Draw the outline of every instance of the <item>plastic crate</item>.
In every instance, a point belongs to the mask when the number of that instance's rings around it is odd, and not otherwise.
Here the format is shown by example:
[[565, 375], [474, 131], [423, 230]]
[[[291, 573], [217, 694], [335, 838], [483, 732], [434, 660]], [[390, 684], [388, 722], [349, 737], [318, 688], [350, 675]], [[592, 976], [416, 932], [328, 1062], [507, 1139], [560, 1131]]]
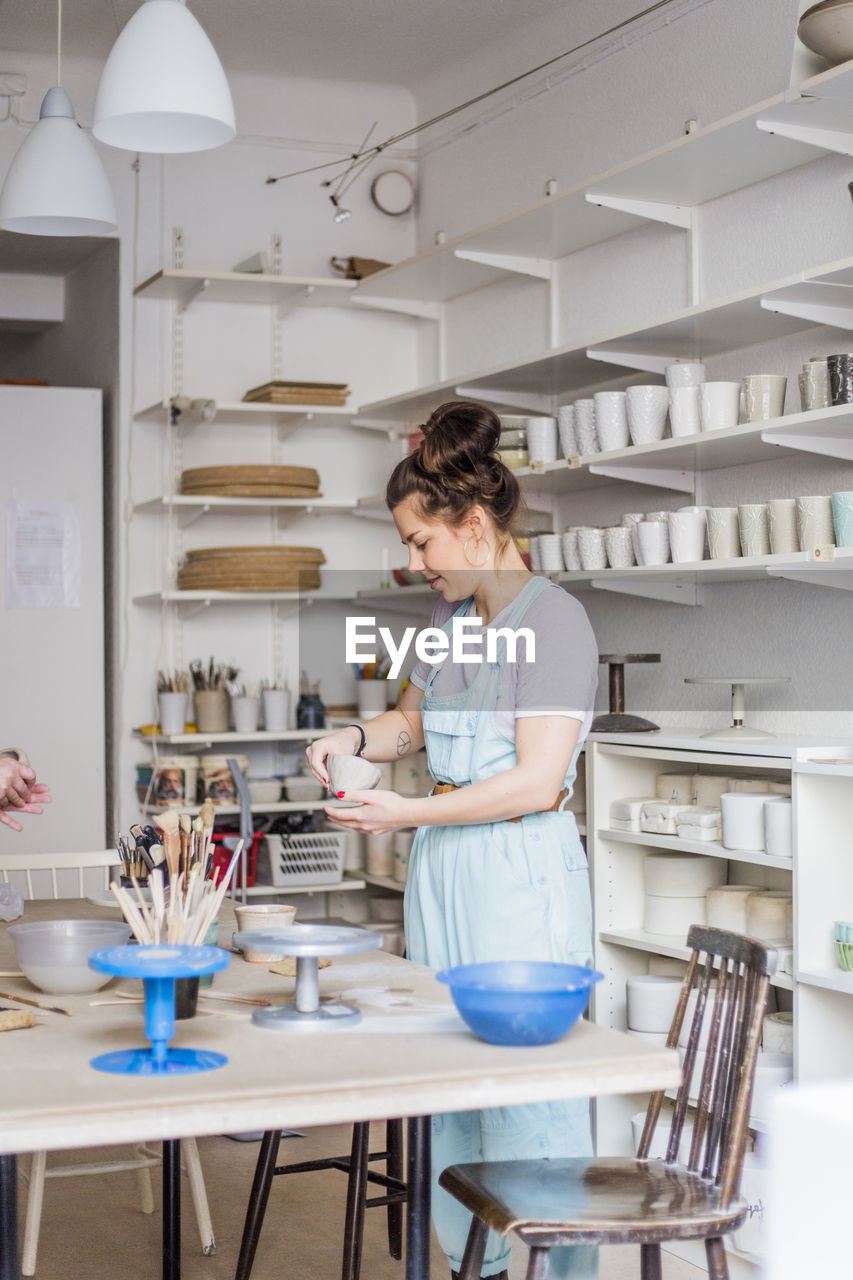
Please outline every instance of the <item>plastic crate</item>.
[[[212, 836], [213, 848], [212, 867], [219, 880], [226, 872], [240, 838], [238, 834], [226, 833], [222, 834], [216, 833]], [[246, 878], [246, 887], [254, 887], [260, 841], [264, 838], [263, 833], [255, 832], [250, 846], [245, 850]], [[244, 860], [242, 857], [236, 866], [232, 883], [238, 889], [242, 888], [242, 869]]]
[[269, 858], [272, 883], [277, 886], [339, 883], [343, 877], [344, 850], [346, 839], [344, 834], [322, 832], [288, 835], [266, 835], [266, 846]]

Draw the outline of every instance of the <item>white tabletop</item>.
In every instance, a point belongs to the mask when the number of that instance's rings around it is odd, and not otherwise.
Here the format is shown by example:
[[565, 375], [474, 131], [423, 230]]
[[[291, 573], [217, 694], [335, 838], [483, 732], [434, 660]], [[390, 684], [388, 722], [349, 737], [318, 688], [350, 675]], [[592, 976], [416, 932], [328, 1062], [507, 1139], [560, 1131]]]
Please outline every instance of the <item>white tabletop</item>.
[[[512, 1104], [568, 1097], [647, 1091], [678, 1085], [679, 1068], [676, 1054], [638, 1039], [582, 1021], [556, 1044], [534, 1048], [504, 1048], [483, 1043], [466, 1029], [449, 1030], [450, 996], [429, 970], [380, 951], [337, 959], [320, 973], [321, 998], [354, 992], [364, 1016], [359, 1027], [318, 1032], [273, 1031], [252, 1024], [251, 1007], [211, 1000], [201, 1005], [217, 1012], [177, 1023], [174, 1045], [218, 1051], [229, 1057], [224, 1068], [190, 1076], [133, 1077], [104, 1074], [88, 1065], [95, 1054], [145, 1045], [141, 1004], [92, 1004], [115, 997], [116, 989], [141, 991], [141, 983], [118, 979], [96, 994], [49, 997], [33, 989], [25, 978], [2, 977], [0, 989], [69, 1009], [73, 1017], [52, 1014], [38, 1018], [36, 1028], [3, 1033], [3, 1120], [0, 1150], [7, 1152], [68, 1148], [246, 1130], [320, 1125]], [[234, 955], [229, 969], [215, 976], [213, 990], [291, 1001], [295, 982]], [[86, 902], [27, 902], [23, 919], [90, 917], [105, 914]], [[0, 969], [15, 969], [14, 951], [4, 925], [0, 925]], [[230, 943], [232, 923], [230, 903], [221, 917], [220, 942]], [[399, 1015], [407, 1030], [384, 1030]], [[387, 1009], [388, 989], [404, 1003]], [[419, 1016], [424, 1030], [410, 1029]]]

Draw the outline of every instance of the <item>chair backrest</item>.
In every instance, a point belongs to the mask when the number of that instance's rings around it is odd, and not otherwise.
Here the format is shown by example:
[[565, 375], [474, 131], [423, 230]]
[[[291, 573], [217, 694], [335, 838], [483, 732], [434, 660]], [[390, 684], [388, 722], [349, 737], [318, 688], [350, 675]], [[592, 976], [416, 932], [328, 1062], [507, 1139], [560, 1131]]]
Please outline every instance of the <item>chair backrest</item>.
[[93, 852], [33, 853], [0, 853], [0, 883], [10, 882], [10, 875], [23, 878], [26, 885], [26, 897], [31, 898], [35, 895], [32, 872], [48, 872], [51, 889], [50, 897], [55, 898], [71, 896], [64, 882], [60, 893], [59, 872], [76, 872], [77, 897], [86, 897], [87, 890], [84, 873], [88, 870], [102, 869], [104, 890], [109, 886], [109, 869], [120, 864], [118, 851], [114, 849]]
[[[738, 1194], [747, 1134], [751, 1097], [770, 979], [776, 968], [777, 953], [753, 939], [715, 928], [692, 926], [687, 936], [691, 954], [666, 1047], [677, 1047], [690, 1003], [694, 1005], [684, 1057], [682, 1082], [677, 1092], [665, 1160], [672, 1165], [677, 1161], [689, 1102], [696, 1103], [687, 1167], [718, 1185], [724, 1206]], [[665, 1094], [657, 1092], [651, 1097], [637, 1157], [647, 1158]], [[706, 1054], [693, 1099], [691, 1091], [699, 1051]]]

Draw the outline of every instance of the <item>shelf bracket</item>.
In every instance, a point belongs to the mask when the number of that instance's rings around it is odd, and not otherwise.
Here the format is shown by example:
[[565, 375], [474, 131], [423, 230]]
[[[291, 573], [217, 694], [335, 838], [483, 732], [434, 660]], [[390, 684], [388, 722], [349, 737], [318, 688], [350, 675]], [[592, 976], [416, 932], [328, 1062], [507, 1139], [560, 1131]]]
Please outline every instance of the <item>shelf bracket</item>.
[[853, 461], [853, 437], [829, 436], [812, 436], [791, 430], [787, 432], [781, 431], [769, 431], [761, 433], [761, 442], [766, 444], [781, 446], [803, 452], [812, 453], [847, 461]]
[[463, 249], [455, 249], [454, 256], [460, 259], [511, 273], [525, 275], [547, 280], [551, 280], [553, 263], [548, 259], [524, 256], [485, 252]]
[[671, 225], [688, 230], [692, 228], [694, 211], [692, 207], [616, 196], [601, 192], [587, 191], [584, 196], [587, 202], [599, 206], [630, 214], [646, 220]]
[[209, 278], [205, 278], [190, 282], [187, 282], [185, 287], [181, 292], [180, 298], [178, 304], [178, 312], [185, 313], [197, 298], [210, 287], [211, 282]]
[[841, 568], [831, 563], [824, 566], [815, 566], [814, 568], [768, 569], [768, 576], [776, 578], [782, 578], [801, 583], [823, 587], [830, 587], [842, 590], [853, 591], [853, 569]]
[[190, 527], [204, 516], [210, 512], [211, 508], [210, 504], [204, 504], [196, 509], [179, 509], [177, 516], [177, 522], [180, 529], [184, 530]]
[[588, 466], [589, 473], [615, 479], [656, 488], [670, 489], [677, 492], [692, 493], [695, 487], [695, 475], [694, 471], [647, 467], [636, 467], [594, 464]]
[[600, 348], [587, 348], [586, 353], [587, 359], [605, 362], [626, 368], [663, 375], [667, 366], [677, 362], [684, 357], [666, 356], [660, 356], [645, 352], [602, 347]]
[[759, 305], [764, 309], [803, 319], [812, 323], [846, 329], [853, 329], [853, 286], [823, 282], [812, 282], [794, 286], [779, 293], [762, 296]]
[[176, 612], [180, 621], [184, 622], [205, 611], [209, 608], [213, 602], [209, 598], [201, 601], [194, 601], [190, 603], [179, 603]]
[[429, 319], [437, 322], [442, 319], [444, 303], [416, 299], [390, 298], [371, 296], [353, 295], [349, 298], [351, 303], [361, 307], [398, 313], [421, 319]]
[[606, 578], [592, 578], [589, 585], [594, 589], [635, 596], [648, 599], [688, 606], [696, 606], [702, 604], [702, 596], [695, 582], [691, 582], [676, 578], [670, 581], [654, 578], [631, 580], [624, 578], [614, 577], [614, 579]]
[[820, 149], [834, 152], [853, 157], [853, 133], [845, 130], [836, 130], [801, 124], [796, 124], [787, 119], [767, 117], [756, 121], [756, 127], [764, 132], [781, 136], [813, 146]]
[[305, 305], [309, 302], [316, 289], [315, 285], [309, 285], [304, 288], [275, 303], [278, 314], [278, 318], [282, 318], [295, 308]]
[[491, 404], [516, 408], [538, 414], [552, 415], [554, 411], [554, 397], [545, 394], [529, 392], [514, 392], [507, 390], [460, 385], [455, 387], [455, 394], [464, 399], [475, 399]]
[[407, 434], [404, 422], [365, 417], [356, 415], [350, 420], [352, 425], [368, 430], [381, 431], [386, 433], [391, 440], [398, 439]]

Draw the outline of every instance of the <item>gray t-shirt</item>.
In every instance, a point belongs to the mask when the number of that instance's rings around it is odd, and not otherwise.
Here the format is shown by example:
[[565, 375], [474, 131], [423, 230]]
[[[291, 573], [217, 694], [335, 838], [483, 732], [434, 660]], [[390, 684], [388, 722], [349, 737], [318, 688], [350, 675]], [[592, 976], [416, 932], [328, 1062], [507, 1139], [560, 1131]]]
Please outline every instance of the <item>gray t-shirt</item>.
[[[591, 724], [598, 679], [598, 646], [585, 610], [577, 600], [555, 584], [549, 584], [529, 606], [518, 626], [529, 628], [535, 635], [535, 660], [529, 662], [524, 639], [519, 640], [515, 662], [504, 663], [496, 720], [502, 732], [514, 739], [514, 719], [525, 716], [562, 715], [581, 721], [580, 742], [587, 736]], [[449, 653], [440, 666], [431, 690], [437, 696], [452, 695], [470, 687], [481, 667], [471, 662], [454, 662]], [[455, 614], [461, 602], [449, 603], [441, 599], [434, 609], [430, 626], [440, 628]], [[421, 659], [415, 664], [410, 679], [418, 688], [425, 689], [432, 665]], [[514, 600], [491, 621], [490, 627], [506, 626], [514, 605]], [[464, 616], [475, 616], [475, 606], [472, 600]], [[467, 631], [475, 637], [482, 628]]]

